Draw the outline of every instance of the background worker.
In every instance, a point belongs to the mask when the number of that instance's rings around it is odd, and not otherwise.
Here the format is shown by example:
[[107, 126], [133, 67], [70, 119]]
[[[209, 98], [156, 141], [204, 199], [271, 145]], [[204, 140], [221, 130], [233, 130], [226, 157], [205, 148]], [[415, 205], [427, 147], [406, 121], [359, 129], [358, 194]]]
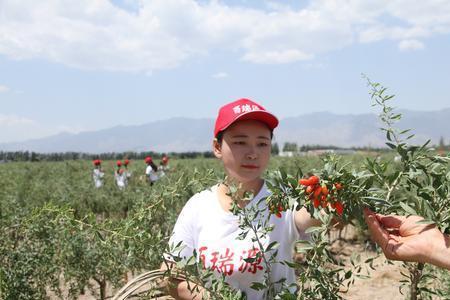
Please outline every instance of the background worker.
[[126, 175], [124, 171], [125, 170], [121, 168], [122, 164], [120, 160], [119, 159], [116, 163], [117, 168], [114, 173], [114, 176], [116, 184], [119, 189], [123, 189], [125, 188], [127, 184], [127, 180]]
[[96, 159], [93, 161], [94, 167], [94, 169], [92, 174], [95, 187], [98, 188], [99, 188], [103, 185], [103, 181], [104, 173], [102, 170], [101, 165], [101, 161], [100, 159]]
[[144, 161], [147, 165], [145, 172], [145, 174], [149, 183], [152, 185], [158, 180], [158, 169], [156, 165], [154, 163], [151, 156], [147, 156]]

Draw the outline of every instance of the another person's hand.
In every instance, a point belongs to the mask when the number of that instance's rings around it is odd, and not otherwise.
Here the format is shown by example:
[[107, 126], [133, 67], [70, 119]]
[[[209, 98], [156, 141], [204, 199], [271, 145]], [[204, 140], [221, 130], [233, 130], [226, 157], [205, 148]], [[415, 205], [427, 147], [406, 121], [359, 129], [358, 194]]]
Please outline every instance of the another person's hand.
[[427, 263], [450, 269], [450, 238], [442, 233], [435, 225], [429, 224], [418, 224], [418, 222], [424, 218], [417, 216], [413, 216], [407, 217], [391, 215], [387, 216], [376, 214], [365, 208], [364, 215], [372, 238], [381, 248], [387, 259]]

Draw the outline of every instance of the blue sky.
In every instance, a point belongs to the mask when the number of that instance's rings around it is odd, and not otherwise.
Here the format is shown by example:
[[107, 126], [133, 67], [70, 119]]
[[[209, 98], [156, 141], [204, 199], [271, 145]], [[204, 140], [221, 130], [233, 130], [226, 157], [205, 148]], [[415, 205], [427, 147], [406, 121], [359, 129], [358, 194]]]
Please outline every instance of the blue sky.
[[63, 131], [76, 132], [106, 128], [118, 125], [140, 124], [180, 116], [195, 118], [214, 118], [220, 105], [242, 97], [249, 97], [261, 103], [281, 119], [319, 111], [328, 111], [340, 114], [373, 112], [365, 82], [361, 77], [361, 72], [390, 88], [397, 96], [394, 104], [400, 108], [415, 110], [437, 110], [450, 107], [450, 0], [375, 0], [259, 1], [127, 0], [44, 0], [40, 1], [2, 0], [0, 6], [0, 143], [43, 137]]

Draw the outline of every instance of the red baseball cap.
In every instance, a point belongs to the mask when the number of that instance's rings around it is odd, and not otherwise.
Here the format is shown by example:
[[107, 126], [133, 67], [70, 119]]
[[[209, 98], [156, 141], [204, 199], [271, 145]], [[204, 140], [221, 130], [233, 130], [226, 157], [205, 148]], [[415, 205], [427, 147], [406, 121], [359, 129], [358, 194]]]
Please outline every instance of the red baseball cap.
[[148, 163], [152, 162], [152, 157], [151, 156], [147, 156], [146, 158], [145, 156], [145, 162]]
[[128, 165], [129, 164], [129, 160], [127, 159], [124, 160], [124, 165]]
[[119, 168], [122, 164], [120, 160], [119, 159], [116, 163], [116, 164]]
[[97, 159], [93, 161], [94, 165], [100, 165], [101, 164], [101, 160]]
[[267, 111], [264, 107], [257, 103], [249, 99], [243, 98], [227, 104], [221, 107], [219, 111], [218, 115], [216, 119], [214, 131], [214, 137], [216, 137], [219, 132], [226, 129], [235, 122], [241, 120], [255, 120], [260, 121], [264, 123], [272, 130], [277, 127], [279, 122], [277, 118], [272, 114]]

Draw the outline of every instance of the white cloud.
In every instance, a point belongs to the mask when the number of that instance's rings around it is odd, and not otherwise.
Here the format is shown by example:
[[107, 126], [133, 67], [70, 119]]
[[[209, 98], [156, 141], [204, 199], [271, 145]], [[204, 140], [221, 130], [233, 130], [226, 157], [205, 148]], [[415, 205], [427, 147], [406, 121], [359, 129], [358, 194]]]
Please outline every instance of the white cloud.
[[244, 60], [256, 63], [263, 64], [282, 64], [289, 63], [302, 60], [308, 60], [312, 58], [312, 54], [307, 54], [295, 49], [289, 49], [291, 50], [271, 51], [265, 51], [267, 52], [259, 51], [251, 52], [247, 54], [243, 57]]
[[264, 8], [259, 9], [241, 6], [228, 6], [222, 1], [199, 2], [194, 0], [126, 0], [125, 6], [133, 4], [133, 11], [123, 9], [106, 0], [53, 1], [1, 0], [0, 5], [2, 16], [0, 23], [0, 53], [14, 59], [25, 59], [38, 58], [79, 68], [120, 71], [145, 72], [176, 67], [191, 58], [211, 53], [216, 49], [232, 51], [240, 55], [241, 59], [254, 63], [287, 63], [311, 59], [321, 54], [343, 48], [358, 42], [369, 43], [387, 39], [399, 42], [405, 40], [421, 40], [439, 34], [448, 34], [450, 30], [450, 0], [367, 0], [315, 0], [298, 10], [270, 0]]
[[34, 121], [30, 119], [14, 115], [8, 115], [0, 114], [0, 126], [6, 126], [8, 127], [12, 126], [25, 125], [30, 125], [34, 124]]
[[32, 139], [36, 139], [55, 134], [59, 132], [63, 131], [63, 127], [66, 131], [75, 132], [77, 128], [71, 128], [72, 130], [67, 129], [71, 129], [67, 127], [57, 126], [48, 126], [37, 121], [29, 118], [12, 114], [0, 114], [0, 128], [4, 129], [6, 130], [0, 130], [0, 143], [5, 143], [22, 141]]
[[417, 40], [403, 40], [398, 44], [399, 50], [403, 51], [416, 50], [420, 50], [424, 48], [425, 47], [424, 44]]
[[212, 75], [212, 77], [216, 79], [220, 79], [227, 78], [229, 76], [228, 73], [224, 72], [219, 72], [217, 73]]
[[84, 127], [80, 126], [75, 126], [61, 125], [57, 127], [57, 132], [64, 132], [76, 134], [85, 131], [89, 130]]
[[0, 85], [0, 93], [4, 93], [9, 91], [10, 90], [9, 87], [8, 87], [4, 85]]

